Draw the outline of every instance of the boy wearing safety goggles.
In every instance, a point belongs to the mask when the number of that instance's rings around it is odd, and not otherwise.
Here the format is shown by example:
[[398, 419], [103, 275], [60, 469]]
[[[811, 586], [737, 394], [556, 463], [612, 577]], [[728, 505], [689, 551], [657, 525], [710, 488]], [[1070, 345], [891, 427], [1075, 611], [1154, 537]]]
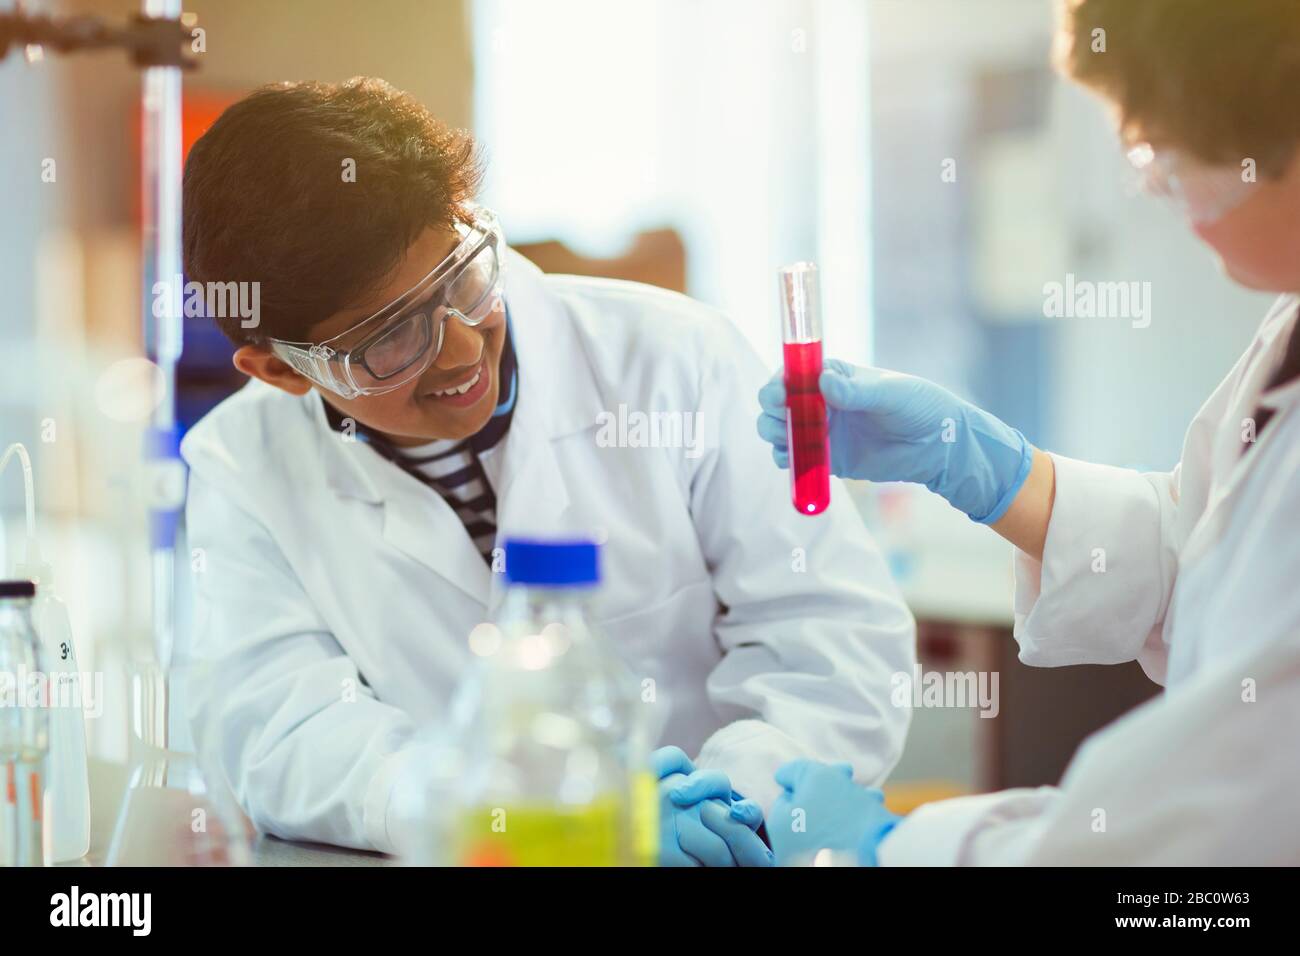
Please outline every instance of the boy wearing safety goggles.
[[[844, 489], [821, 517], [798, 516], [753, 429], [754, 394], [767, 373], [729, 321], [685, 297], [628, 283], [545, 275], [507, 248], [493, 214], [470, 202], [479, 175], [472, 144], [382, 81], [356, 80], [343, 85], [283, 84], [259, 90], [227, 111], [192, 149], [185, 174], [185, 266], [194, 281], [258, 281], [262, 308], [258, 327], [217, 319], [236, 344], [235, 365], [254, 380], [193, 429], [181, 448], [192, 470], [187, 515], [190, 544], [207, 555], [196, 585], [194, 713], [242, 806], [259, 828], [278, 835], [402, 853], [411, 834], [393, 795], [417, 728], [438, 721], [471, 656], [468, 635], [500, 601], [498, 534], [521, 531], [603, 533], [604, 583], [592, 611], [615, 648], [667, 711], [654, 767], [661, 785], [662, 862], [689, 865], [767, 865], [772, 859], [757, 830], [775, 796], [774, 770], [791, 758], [852, 761], [867, 782], [884, 779], [901, 750], [908, 712], [889, 703], [890, 677], [912, 671], [913, 624]], [[627, 411], [689, 424], [667, 441], [634, 441], [599, 425]]]

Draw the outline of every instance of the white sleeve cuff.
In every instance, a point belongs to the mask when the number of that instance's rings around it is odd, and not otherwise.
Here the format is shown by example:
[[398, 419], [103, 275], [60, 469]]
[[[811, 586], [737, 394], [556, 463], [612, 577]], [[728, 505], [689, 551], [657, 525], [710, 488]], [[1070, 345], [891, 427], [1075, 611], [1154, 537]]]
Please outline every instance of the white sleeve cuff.
[[974, 852], [973, 844], [977, 836], [1001, 824], [1022, 823], [1039, 819], [1057, 797], [1056, 788], [1043, 787], [1034, 789], [1023, 788], [939, 801], [922, 806], [902, 820], [883, 840], [876, 853], [880, 866], [951, 866], [988, 864], [1011, 865], [1022, 861], [1033, 847], [1030, 828], [1017, 827], [1017, 840], [999, 840], [996, 859], [982, 858]]
[[1171, 475], [1144, 475], [1131, 470], [1093, 464], [1053, 455], [1056, 478], [1055, 500], [1041, 563], [1016, 552], [1015, 635], [1023, 662], [1035, 666], [1058, 666], [1085, 663], [1111, 664], [1134, 660], [1163, 618], [1176, 564], [1171, 542], [1166, 542], [1166, 529], [1172, 522]]
[[393, 799], [399, 783], [414, 754], [414, 749], [409, 747], [383, 757], [366, 790], [363, 805], [363, 825], [365, 838], [375, 850], [393, 855], [403, 852], [405, 833], [409, 826], [410, 820], [398, 819], [402, 815], [396, 812], [398, 800]]

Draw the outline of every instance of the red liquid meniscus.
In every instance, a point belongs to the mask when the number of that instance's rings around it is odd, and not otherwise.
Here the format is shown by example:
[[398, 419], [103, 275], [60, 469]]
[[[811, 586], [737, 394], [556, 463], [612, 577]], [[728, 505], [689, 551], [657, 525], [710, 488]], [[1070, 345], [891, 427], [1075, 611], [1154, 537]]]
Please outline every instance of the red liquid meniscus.
[[819, 379], [822, 368], [822, 343], [818, 341], [784, 344], [784, 379], [788, 414], [787, 428], [793, 504], [798, 512], [808, 515], [818, 515], [827, 508], [830, 500], [828, 427], [826, 405], [819, 387]]

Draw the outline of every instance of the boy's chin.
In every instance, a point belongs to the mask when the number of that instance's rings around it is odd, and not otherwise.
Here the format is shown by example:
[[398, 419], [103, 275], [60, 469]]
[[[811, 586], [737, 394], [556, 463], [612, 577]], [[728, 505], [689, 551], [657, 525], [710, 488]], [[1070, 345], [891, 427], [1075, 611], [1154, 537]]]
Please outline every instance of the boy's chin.
[[1292, 291], [1300, 291], [1300, 284], [1293, 279], [1290, 283], [1279, 277], [1271, 277], [1258, 274], [1254, 271], [1243, 266], [1221, 258], [1220, 265], [1222, 270], [1226, 276], [1240, 286], [1250, 290], [1268, 293], [1278, 293]]
[[421, 430], [422, 436], [426, 441], [447, 440], [460, 440], [471, 437], [485, 427], [492, 415], [495, 405], [492, 395], [485, 395], [481, 402], [482, 408], [477, 407], [466, 410], [460, 414], [448, 413], [441, 409], [433, 410]]

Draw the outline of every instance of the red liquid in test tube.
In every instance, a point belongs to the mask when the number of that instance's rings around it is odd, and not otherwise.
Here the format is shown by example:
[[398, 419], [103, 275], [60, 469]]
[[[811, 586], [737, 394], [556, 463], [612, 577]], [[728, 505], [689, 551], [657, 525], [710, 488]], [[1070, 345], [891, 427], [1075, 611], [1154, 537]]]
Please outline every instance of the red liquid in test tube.
[[800, 263], [779, 270], [781, 298], [784, 365], [787, 412], [787, 432], [793, 503], [796, 510], [805, 515], [818, 515], [828, 507], [830, 499], [830, 463], [826, 404], [818, 386], [822, 366], [822, 348], [816, 265]]

